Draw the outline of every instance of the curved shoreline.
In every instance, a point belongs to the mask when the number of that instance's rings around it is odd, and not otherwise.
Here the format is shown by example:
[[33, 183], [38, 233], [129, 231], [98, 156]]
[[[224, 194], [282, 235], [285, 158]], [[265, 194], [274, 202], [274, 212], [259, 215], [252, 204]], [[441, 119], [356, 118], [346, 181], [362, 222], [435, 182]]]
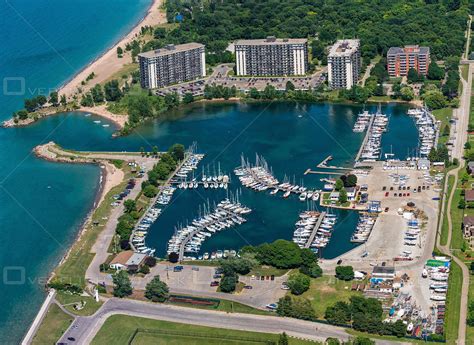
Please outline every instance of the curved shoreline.
[[123, 58], [118, 58], [116, 52], [117, 47], [125, 45], [139, 34], [142, 26], [153, 25], [159, 24], [166, 21], [166, 16], [162, 13], [160, 8], [164, 0], [151, 0], [151, 3], [142, 19], [137, 22], [131, 29], [131, 30], [106, 49], [93, 60], [64, 82], [57, 88], [58, 94], [65, 94], [69, 98], [76, 92], [78, 87], [87, 90], [89, 85], [80, 85], [93, 71], [97, 76], [92, 80], [96, 84], [109, 78], [126, 64], [131, 62], [131, 58], [129, 54], [124, 54]]

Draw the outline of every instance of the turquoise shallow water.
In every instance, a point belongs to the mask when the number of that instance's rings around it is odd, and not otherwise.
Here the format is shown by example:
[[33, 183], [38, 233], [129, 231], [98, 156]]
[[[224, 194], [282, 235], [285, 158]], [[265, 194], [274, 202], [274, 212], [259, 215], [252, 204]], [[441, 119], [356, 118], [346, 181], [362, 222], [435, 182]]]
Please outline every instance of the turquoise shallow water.
[[[36, 144], [55, 139], [71, 146], [84, 141], [90, 130], [80, 118], [63, 119], [56, 117], [28, 128], [0, 129], [0, 278], [0, 306], [0, 344], [18, 344], [33, 318], [44, 298], [43, 286], [47, 275], [71, 243], [81, 222], [91, 207], [98, 187], [100, 171], [96, 166], [76, 166], [53, 164], [36, 159], [30, 152]], [[142, 18], [150, 4], [150, 0], [73, 0], [69, 1], [51, 0], [10, 0], [0, 2], [0, 115], [0, 121], [9, 118], [12, 112], [22, 107], [23, 100], [39, 93], [46, 93], [60, 85], [112, 44]]]

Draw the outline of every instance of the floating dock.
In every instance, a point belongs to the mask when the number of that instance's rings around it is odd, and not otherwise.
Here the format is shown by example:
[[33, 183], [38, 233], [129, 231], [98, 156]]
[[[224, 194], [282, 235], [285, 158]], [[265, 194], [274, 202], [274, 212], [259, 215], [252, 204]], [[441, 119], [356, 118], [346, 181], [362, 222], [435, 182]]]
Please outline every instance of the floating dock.
[[311, 234], [308, 239], [305, 245], [304, 244], [304, 248], [310, 248], [311, 245], [322, 222], [326, 214], [326, 212], [322, 212], [319, 216], [319, 217], [313, 229]]
[[365, 136], [358, 152], [356, 156], [355, 161], [357, 162], [359, 161], [363, 151], [365, 147], [371, 132], [373, 124], [375, 119], [375, 115], [372, 115], [369, 123], [367, 127]]

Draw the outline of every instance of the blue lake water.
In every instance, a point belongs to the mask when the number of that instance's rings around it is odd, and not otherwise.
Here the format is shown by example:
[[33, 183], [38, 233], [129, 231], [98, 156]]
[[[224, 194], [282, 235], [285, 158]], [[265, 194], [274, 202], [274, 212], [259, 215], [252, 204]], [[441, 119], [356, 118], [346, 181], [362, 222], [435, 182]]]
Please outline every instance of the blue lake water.
[[[31, 153], [31, 149], [39, 143], [63, 137], [63, 143], [74, 147], [77, 142], [83, 142], [90, 129], [78, 119], [63, 121], [58, 117], [28, 128], [0, 129], [0, 267], [2, 279], [0, 283], [0, 344], [18, 344], [35, 315], [44, 297], [43, 285], [48, 274], [73, 240], [77, 230], [93, 203], [98, 186], [100, 171], [96, 166], [73, 166], [52, 164], [36, 159]], [[142, 18], [151, 2], [150, 0], [72, 0], [68, 1], [52, 0], [10, 0], [0, 2], [0, 115], [0, 121], [9, 118], [12, 112], [22, 107], [23, 100], [39, 93], [46, 93], [60, 85], [115, 42]]]
[[[53, 116], [26, 128], [0, 129], [0, 266], [3, 278], [0, 283], [0, 344], [17, 344], [34, 317], [44, 297], [43, 285], [48, 274], [72, 242], [82, 221], [92, 206], [98, 187], [100, 171], [97, 167], [48, 163], [37, 158], [30, 152], [34, 146], [52, 140], [67, 148], [82, 150], [137, 150], [141, 147], [150, 148], [155, 145], [164, 150], [177, 141], [186, 145], [197, 142], [200, 151], [207, 154], [203, 166], [220, 163], [222, 170], [230, 173], [240, 162], [241, 152], [253, 160], [256, 152], [263, 155], [280, 179], [285, 175], [299, 182], [302, 178], [306, 186], [320, 187], [319, 175], [302, 175], [307, 168], [313, 168], [330, 153], [336, 165], [346, 165], [351, 163], [363, 136], [351, 131], [356, 115], [363, 107], [342, 105], [273, 103], [251, 104], [199, 104], [169, 114], [167, 120], [150, 122], [125, 138], [111, 139], [112, 129], [93, 124], [94, 116], [87, 118], [77, 113]], [[122, 0], [40, 1], [12, 0], [0, 3], [0, 41], [3, 47], [0, 51], [1, 107], [0, 119], [9, 118], [11, 112], [20, 108], [24, 98], [57, 87], [115, 41], [141, 18], [150, 2], [146, 0]], [[205, 243], [203, 250], [225, 249], [291, 237], [298, 212], [307, 206], [295, 199], [288, 200], [243, 189], [241, 201], [254, 210], [246, 224], [220, 233]], [[195, 217], [203, 202], [218, 200], [225, 196], [222, 191], [193, 190], [177, 192], [173, 201], [153, 227], [147, 241], [162, 256], [175, 226]], [[383, 138], [384, 151], [388, 152], [392, 143], [394, 153], [403, 159], [416, 145], [416, 130], [411, 119], [404, 115], [407, 107], [388, 104], [381, 109], [391, 116], [389, 131]], [[332, 240], [322, 255], [328, 257], [335, 256], [353, 247], [347, 240], [357, 220], [355, 212], [339, 212], [340, 218]], [[21, 95], [7, 95], [23, 85], [26, 93]], [[234, 177], [230, 191], [241, 187]]]

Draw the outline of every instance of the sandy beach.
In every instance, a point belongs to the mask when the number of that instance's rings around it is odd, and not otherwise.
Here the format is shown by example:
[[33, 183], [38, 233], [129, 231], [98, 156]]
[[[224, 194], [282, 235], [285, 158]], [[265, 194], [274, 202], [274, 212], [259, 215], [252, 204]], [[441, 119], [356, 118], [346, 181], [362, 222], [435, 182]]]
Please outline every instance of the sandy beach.
[[[86, 91], [96, 84], [104, 82], [120, 70], [124, 65], [132, 62], [130, 53], [124, 53], [123, 58], [118, 58], [116, 50], [119, 46], [125, 50], [126, 43], [131, 42], [140, 32], [141, 26], [151, 26], [166, 22], [166, 15], [160, 9], [164, 0], [151, 0], [153, 1], [149, 8], [147, 13], [143, 19], [125, 36], [118, 42], [78, 73], [70, 80], [58, 89], [58, 94], [66, 94], [67, 97], [70, 97], [77, 92], [78, 87], [82, 88], [83, 92]], [[86, 85], [81, 85], [81, 82], [85, 80], [93, 71], [96, 76]]]

